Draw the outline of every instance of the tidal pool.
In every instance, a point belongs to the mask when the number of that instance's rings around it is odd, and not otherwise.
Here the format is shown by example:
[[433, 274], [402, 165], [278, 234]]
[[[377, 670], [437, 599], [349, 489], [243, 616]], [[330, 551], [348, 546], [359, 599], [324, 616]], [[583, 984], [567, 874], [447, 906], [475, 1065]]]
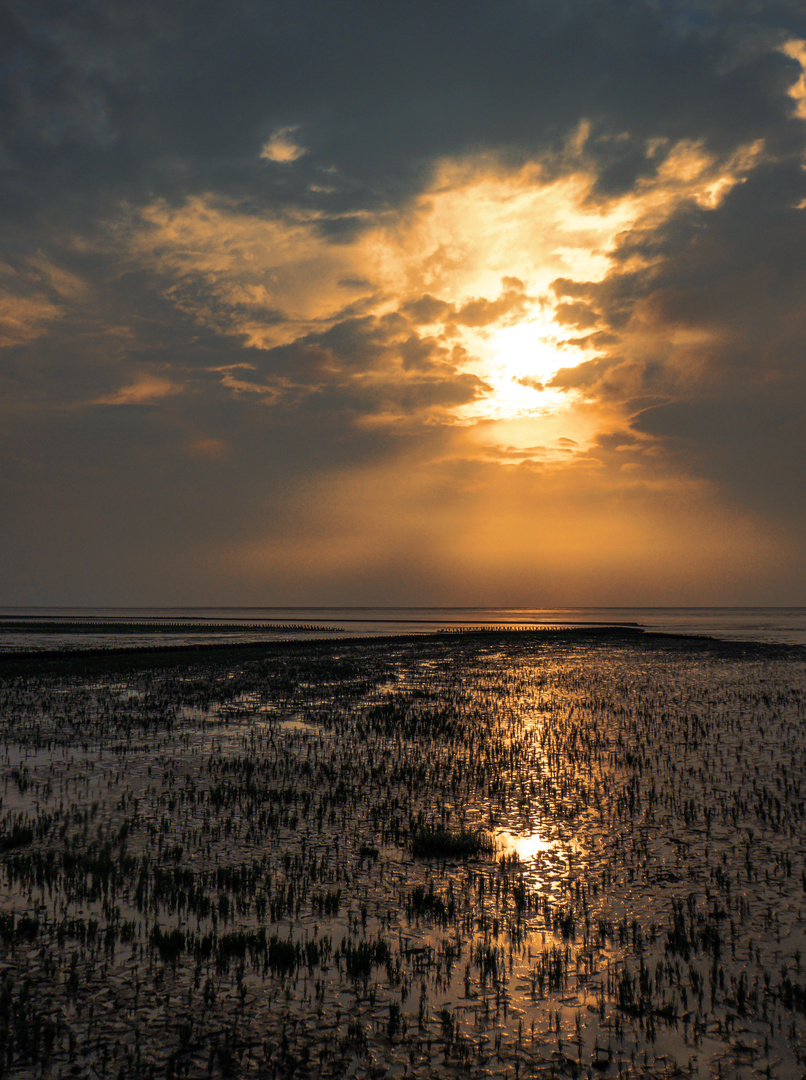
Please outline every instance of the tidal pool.
[[0, 674], [0, 1074], [11, 1076], [776, 1077], [801, 1080], [806, 1062], [805, 659], [801, 649], [732, 647], [673, 638], [489, 633], [403, 642], [279, 644], [260, 657], [209, 657], [183, 664], [70, 664]]

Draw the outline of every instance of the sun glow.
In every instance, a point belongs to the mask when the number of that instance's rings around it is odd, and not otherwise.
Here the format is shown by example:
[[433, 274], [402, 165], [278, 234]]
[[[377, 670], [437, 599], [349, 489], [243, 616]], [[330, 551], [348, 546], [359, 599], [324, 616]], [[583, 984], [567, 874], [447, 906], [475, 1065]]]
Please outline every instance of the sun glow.
[[472, 370], [492, 389], [482, 400], [462, 409], [462, 416], [469, 420], [483, 419], [496, 420], [542, 415], [568, 409], [580, 399], [577, 391], [555, 389], [551, 384], [554, 375], [562, 368], [573, 367], [595, 355], [595, 350], [567, 344], [567, 330], [546, 317], [544, 307], [538, 306], [518, 321], [489, 328], [483, 332], [467, 335], [466, 348], [477, 358]]
[[516, 415], [520, 412], [560, 407], [568, 396], [550, 388], [549, 382], [560, 367], [573, 365], [581, 359], [578, 355], [570, 359], [558, 346], [557, 327], [549, 327], [545, 323], [525, 321], [500, 329], [493, 334], [490, 343], [491, 358], [486, 378], [494, 388], [493, 401], [509, 415]]
[[502, 329], [495, 333], [492, 345], [496, 363], [505, 377], [521, 382], [525, 382], [539, 390], [557, 370], [561, 363], [560, 355], [546, 327], [532, 322], [522, 322]]

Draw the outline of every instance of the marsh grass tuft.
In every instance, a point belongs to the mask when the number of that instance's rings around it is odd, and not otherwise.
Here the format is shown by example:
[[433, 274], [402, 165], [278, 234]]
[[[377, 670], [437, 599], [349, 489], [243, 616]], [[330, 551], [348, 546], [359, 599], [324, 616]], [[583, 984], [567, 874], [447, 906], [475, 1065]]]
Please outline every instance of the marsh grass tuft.
[[411, 851], [414, 856], [453, 859], [465, 859], [493, 854], [494, 847], [493, 842], [489, 835], [481, 831], [462, 830], [454, 832], [442, 827], [421, 826], [415, 831], [411, 840]]

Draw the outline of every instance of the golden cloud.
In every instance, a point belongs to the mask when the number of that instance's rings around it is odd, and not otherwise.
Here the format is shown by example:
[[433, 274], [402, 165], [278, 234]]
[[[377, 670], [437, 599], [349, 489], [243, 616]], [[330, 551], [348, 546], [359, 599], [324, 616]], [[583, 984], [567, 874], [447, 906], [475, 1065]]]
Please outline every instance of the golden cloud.
[[62, 269], [40, 254], [26, 261], [20, 269], [0, 262], [0, 348], [21, 344], [35, 339], [46, 333], [53, 322], [63, 317], [69, 305], [83, 298], [86, 293], [86, 286], [77, 276]]
[[[296, 346], [292, 367], [274, 384], [230, 372], [223, 381], [235, 393], [262, 393], [267, 403], [281, 399], [283, 386], [303, 390], [306, 377], [315, 390], [329, 366], [340, 381], [378, 390], [362, 422], [373, 423], [439, 403], [440, 417], [464, 425], [482, 425], [487, 436], [497, 439], [495, 425], [523, 417], [546, 429], [550, 413], [576, 410], [585, 420], [565, 418], [583, 449], [597, 433], [589, 410], [580, 412], [586, 400], [586, 379], [555, 378], [557, 372], [592, 363], [614, 348], [613, 335], [583, 290], [613, 274], [649, 269], [654, 256], [621, 253], [625, 239], [651, 233], [686, 203], [713, 209], [764, 154], [761, 141], [746, 146], [721, 161], [699, 142], [655, 140], [647, 150], [657, 167], [628, 193], [607, 197], [596, 191], [596, 170], [585, 154], [590, 128], [582, 124], [568, 146], [564, 174], [557, 176], [537, 161], [512, 170], [488, 155], [441, 161], [424, 193], [397, 214], [361, 215], [350, 239], [330, 240], [322, 213], [259, 214], [232, 200], [198, 196], [177, 207], [157, 201], [133, 220], [128, 239], [131, 254], [162, 276], [166, 296], [200, 322], [261, 351]], [[334, 363], [322, 336], [359, 317], [386, 327], [383, 347], [356, 352], [353, 367], [344, 355]], [[442, 382], [419, 383], [422, 393], [415, 392], [415, 370], [442, 363]], [[634, 326], [633, 359], [649, 344], [652, 327]], [[292, 129], [282, 129], [267, 144], [279, 156]], [[476, 379], [474, 391], [458, 389], [460, 378]], [[585, 333], [569, 337], [568, 325]], [[551, 288], [560, 279], [565, 290]], [[387, 391], [397, 381], [398, 394]]]
[[8, 347], [24, 343], [40, 336], [47, 331], [49, 324], [62, 316], [62, 309], [56, 304], [42, 296], [22, 296], [6, 295], [0, 297], [0, 347]]
[[795, 115], [806, 120], [806, 41], [798, 39], [791, 39], [782, 46], [782, 51], [792, 59], [797, 61], [801, 67], [801, 73], [799, 78], [789, 89], [789, 95], [795, 103]]
[[297, 129], [295, 126], [281, 128], [274, 132], [261, 149], [260, 155], [262, 159], [277, 163], [284, 164], [296, 161], [306, 153], [305, 149], [292, 138]]
[[166, 397], [179, 393], [183, 389], [182, 385], [160, 376], [152, 375], [143, 375], [142, 377], [112, 394], [96, 399], [92, 404], [115, 405], [140, 405], [151, 404]]

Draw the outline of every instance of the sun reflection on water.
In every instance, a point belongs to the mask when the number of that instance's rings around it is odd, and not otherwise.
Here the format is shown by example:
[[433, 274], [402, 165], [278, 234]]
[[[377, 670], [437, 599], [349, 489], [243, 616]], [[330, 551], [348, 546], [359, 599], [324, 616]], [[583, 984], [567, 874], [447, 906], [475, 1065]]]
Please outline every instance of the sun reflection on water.
[[539, 832], [522, 835], [515, 834], [504, 830], [496, 832], [496, 842], [504, 855], [516, 855], [519, 861], [526, 862], [533, 860], [545, 852], [552, 850], [556, 847], [556, 842], [548, 839]]

